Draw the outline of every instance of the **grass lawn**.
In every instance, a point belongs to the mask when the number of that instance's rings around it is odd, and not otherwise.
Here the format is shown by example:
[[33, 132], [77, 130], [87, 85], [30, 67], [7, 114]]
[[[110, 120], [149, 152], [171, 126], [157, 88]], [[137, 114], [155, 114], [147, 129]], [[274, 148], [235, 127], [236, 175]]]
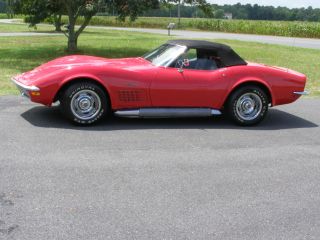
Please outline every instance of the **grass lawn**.
[[[42, 36], [40, 37], [0, 37], [0, 95], [16, 94], [18, 93], [9, 79], [14, 75], [29, 70], [41, 64], [57, 57], [65, 55], [66, 36]], [[219, 40], [219, 42], [226, 43], [232, 46], [241, 56], [250, 61], [286, 67], [299, 71], [307, 75], [309, 79], [307, 88], [312, 91], [312, 96], [320, 96], [320, 65], [320, 50], [306, 49], [264, 44], [225, 40]], [[156, 35], [152, 34], [117, 31], [110, 31], [89, 29], [80, 36], [79, 43], [81, 54], [85, 54], [113, 58], [124, 57], [139, 56], [168, 40], [167, 36]], [[13, 31], [29, 31], [25, 25], [12, 25], [0, 24], [0, 32]], [[52, 27], [40, 26], [38, 31], [44, 32], [51, 31]]]
[[31, 28], [29, 28], [27, 24], [18, 24], [20, 23], [14, 24], [10, 24], [0, 23], [0, 32], [4, 33], [11, 32], [53, 32], [53, 28], [52, 26], [44, 25], [37, 25], [37, 29]]

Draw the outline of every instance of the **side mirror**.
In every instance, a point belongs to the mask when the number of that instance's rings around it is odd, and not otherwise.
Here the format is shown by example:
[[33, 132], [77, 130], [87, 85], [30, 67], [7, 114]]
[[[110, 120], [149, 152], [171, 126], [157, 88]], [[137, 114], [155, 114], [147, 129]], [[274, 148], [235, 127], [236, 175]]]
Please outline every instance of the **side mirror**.
[[190, 66], [190, 62], [189, 59], [184, 59], [183, 62], [183, 66], [185, 67], [189, 67]]
[[182, 59], [184, 60], [179, 60], [178, 63], [179, 67], [178, 71], [181, 73], [183, 72], [183, 68], [185, 67], [189, 67], [190, 66], [190, 62], [189, 59]]

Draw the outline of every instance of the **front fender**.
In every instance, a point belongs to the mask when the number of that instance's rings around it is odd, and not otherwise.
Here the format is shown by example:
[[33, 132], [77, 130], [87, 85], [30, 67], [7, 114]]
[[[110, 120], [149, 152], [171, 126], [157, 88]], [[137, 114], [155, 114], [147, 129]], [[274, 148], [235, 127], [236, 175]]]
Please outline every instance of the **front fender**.
[[106, 83], [101, 80], [100, 78], [93, 74], [83, 73], [79, 73], [71, 75], [70, 75], [64, 78], [59, 84], [59, 89], [65, 85], [66, 84], [70, 83], [72, 81], [80, 79], [90, 79], [96, 81], [101, 85], [105, 87], [107, 91], [107, 88]]
[[[56, 91], [54, 96], [56, 97], [56, 96], [61, 89], [65, 86], [73, 81], [79, 80], [82, 79], [89, 79], [95, 81], [105, 88], [105, 90], [109, 93], [107, 84], [102, 80], [100, 78], [93, 74], [83, 73], [76, 73], [78, 74], [73, 74], [68, 76], [64, 78], [63, 79], [63, 80], [59, 82], [58, 87]], [[54, 101], [54, 99], [51, 100]]]

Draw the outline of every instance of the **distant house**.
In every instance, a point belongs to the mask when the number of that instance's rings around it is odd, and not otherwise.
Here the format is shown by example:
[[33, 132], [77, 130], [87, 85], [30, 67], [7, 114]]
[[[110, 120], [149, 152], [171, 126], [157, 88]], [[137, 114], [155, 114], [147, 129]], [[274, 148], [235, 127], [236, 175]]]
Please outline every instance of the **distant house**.
[[233, 14], [231, 13], [225, 13], [224, 16], [225, 19], [229, 19], [229, 20], [233, 19]]

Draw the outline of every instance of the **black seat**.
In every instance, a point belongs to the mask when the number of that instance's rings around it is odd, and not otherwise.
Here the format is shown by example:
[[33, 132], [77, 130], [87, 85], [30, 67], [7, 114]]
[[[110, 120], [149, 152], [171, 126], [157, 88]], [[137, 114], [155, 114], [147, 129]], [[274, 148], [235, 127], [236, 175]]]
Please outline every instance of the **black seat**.
[[203, 70], [216, 70], [218, 67], [215, 61], [210, 59], [202, 58], [199, 59], [198, 58], [195, 64], [194, 69]]

